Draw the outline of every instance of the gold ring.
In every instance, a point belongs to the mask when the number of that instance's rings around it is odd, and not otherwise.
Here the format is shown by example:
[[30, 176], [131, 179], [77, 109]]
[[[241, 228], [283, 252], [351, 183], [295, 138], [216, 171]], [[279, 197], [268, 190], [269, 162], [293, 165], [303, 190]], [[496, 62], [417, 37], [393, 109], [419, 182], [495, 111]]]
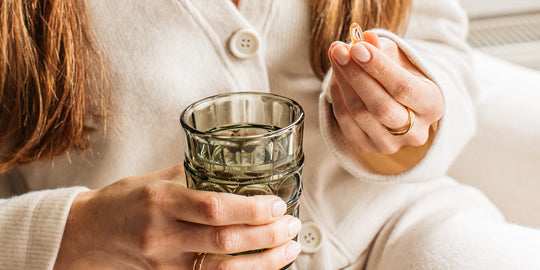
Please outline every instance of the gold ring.
[[387, 129], [390, 133], [391, 134], [395, 136], [403, 136], [409, 133], [409, 132], [412, 128], [415, 122], [415, 115], [413, 111], [410, 108], [406, 107], [408, 112], [408, 126], [406, 129], [398, 131], [393, 130], [387, 127]]
[[201, 270], [202, 268], [203, 263], [205, 258], [207, 254], [208, 253], [198, 253], [194, 261], [192, 270]]

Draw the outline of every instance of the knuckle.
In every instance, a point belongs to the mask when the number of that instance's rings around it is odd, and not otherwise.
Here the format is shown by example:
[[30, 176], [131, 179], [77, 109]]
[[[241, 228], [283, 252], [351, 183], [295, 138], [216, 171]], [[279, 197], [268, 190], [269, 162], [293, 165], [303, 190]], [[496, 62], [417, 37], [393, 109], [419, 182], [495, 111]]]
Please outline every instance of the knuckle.
[[220, 224], [224, 221], [224, 216], [223, 205], [220, 198], [217, 196], [217, 193], [212, 193], [212, 194], [200, 202], [200, 212], [205, 219], [211, 224]]
[[271, 230], [267, 233], [269, 244], [273, 246], [279, 243], [280, 243], [281, 237], [280, 233], [277, 233], [279, 232], [275, 230]]
[[441, 105], [433, 103], [430, 107], [429, 105], [428, 111], [433, 115], [433, 120], [436, 121], [437, 121], [443, 116], [444, 112], [444, 105]]
[[372, 116], [370, 112], [364, 107], [360, 107], [362, 108], [356, 108], [350, 111], [356, 123], [365, 123], [371, 120]]
[[428, 138], [428, 132], [419, 132], [410, 134], [408, 140], [410, 145], [416, 147], [424, 145], [427, 142]]
[[141, 202], [146, 205], [147, 208], [154, 208], [158, 207], [162, 205], [163, 201], [164, 194], [163, 193], [164, 191], [160, 183], [150, 183], [143, 186], [141, 191], [140, 194], [140, 202]]
[[377, 119], [384, 124], [389, 123], [387, 124], [392, 124], [396, 123], [397, 119], [396, 114], [392, 105], [388, 102], [381, 102], [374, 107], [374, 115], [376, 119]]
[[156, 248], [156, 238], [152, 230], [148, 227], [144, 229], [141, 232], [138, 237], [138, 241], [137, 245], [142, 254], [144, 254], [147, 258], [152, 259], [153, 259], [153, 255]]
[[256, 223], [261, 222], [267, 219], [269, 211], [267, 211], [266, 206], [264, 206], [260, 203], [256, 203], [252, 204], [246, 204], [246, 214], [249, 219]]
[[422, 117], [424, 117], [426, 121], [431, 122], [435, 122], [440, 120], [444, 114], [444, 105], [442, 105], [434, 103], [427, 103], [429, 104], [425, 104], [423, 110], [425, 111], [422, 115]]
[[394, 98], [395, 98], [400, 101], [407, 100], [411, 99], [414, 92], [413, 82], [412, 79], [408, 78], [399, 81], [396, 86], [393, 94]]
[[216, 229], [215, 235], [213, 239], [214, 243], [213, 243], [216, 248], [221, 251], [225, 253], [231, 253], [237, 250], [238, 244], [238, 239], [237, 235], [233, 230], [225, 228], [220, 228]]

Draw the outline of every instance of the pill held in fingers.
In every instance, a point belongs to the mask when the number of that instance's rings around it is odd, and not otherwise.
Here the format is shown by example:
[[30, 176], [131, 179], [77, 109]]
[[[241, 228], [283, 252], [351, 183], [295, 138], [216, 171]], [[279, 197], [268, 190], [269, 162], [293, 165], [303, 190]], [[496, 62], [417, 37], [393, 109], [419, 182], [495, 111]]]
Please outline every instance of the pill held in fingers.
[[364, 40], [362, 36], [363, 32], [362, 28], [360, 27], [358, 23], [352, 23], [350, 26], [350, 35], [351, 43], [354, 44], [356, 43]]
[[371, 55], [369, 51], [361, 44], [356, 44], [362, 41], [364, 41], [362, 28], [356, 23], [352, 23], [350, 26], [350, 37], [352, 45], [350, 52], [350, 55], [358, 61], [364, 63], [369, 61], [371, 57]]

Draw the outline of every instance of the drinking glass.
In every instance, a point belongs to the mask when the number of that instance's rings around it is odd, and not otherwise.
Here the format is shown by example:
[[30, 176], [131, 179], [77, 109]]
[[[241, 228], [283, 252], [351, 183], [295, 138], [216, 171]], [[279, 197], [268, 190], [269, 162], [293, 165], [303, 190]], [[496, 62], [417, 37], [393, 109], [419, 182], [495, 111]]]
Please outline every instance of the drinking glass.
[[299, 201], [302, 191], [301, 175], [304, 161], [304, 156], [302, 147], [304, 114], [302, 107], [295, 101], [279, 95], [255, 92], [236, 92], [209, 97], [196, 102], [185, 109], [181, 115], [180, 120], [185, 136], [185, 166], [187, 186], [193, 189], [217, 192], [228, 192], [247, 196], [262, 195], [277, 195], [287, 203], [287, 214], [298, 217]]
[[184, 164], [188, 188], [208, 191], [233, 193], [247, 196], [262, 195], [277, 195], [287, 203], [287, 214], [298, 217], [298, 204], [302, 191], [301, 176], [304, 160], [304, 156], [302, 148], [304, 112], [298, 103], [285, 97], [269, 93], [249, 92], [238, 92], [218, 95], [202, 99], [187, 107], [181, 115], [180, 120], [185, 136], [185, 159]]

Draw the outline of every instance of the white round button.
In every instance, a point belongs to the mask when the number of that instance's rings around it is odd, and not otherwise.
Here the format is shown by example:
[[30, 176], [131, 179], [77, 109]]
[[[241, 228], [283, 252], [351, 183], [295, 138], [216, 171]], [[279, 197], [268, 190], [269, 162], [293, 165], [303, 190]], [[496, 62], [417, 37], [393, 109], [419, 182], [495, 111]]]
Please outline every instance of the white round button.
[[301, 246], [303, 253], [314, 253], [318, 251], [321, 247], [323, 243], [324, 239], [324, 234], [322, 230], [319, 226], [312, 222], [307, 222], [302, 225], [302, 228], [298, 235], [298, 241]]
[[229, 41], [229, 49], [233, 55], [241, 59], [246, 59], [256, 54], [259, 49], [260, 45], [260, 38], [258, 34], [254, 31], [249, 29], [242, 29], [235, 32], [231, 37]]

